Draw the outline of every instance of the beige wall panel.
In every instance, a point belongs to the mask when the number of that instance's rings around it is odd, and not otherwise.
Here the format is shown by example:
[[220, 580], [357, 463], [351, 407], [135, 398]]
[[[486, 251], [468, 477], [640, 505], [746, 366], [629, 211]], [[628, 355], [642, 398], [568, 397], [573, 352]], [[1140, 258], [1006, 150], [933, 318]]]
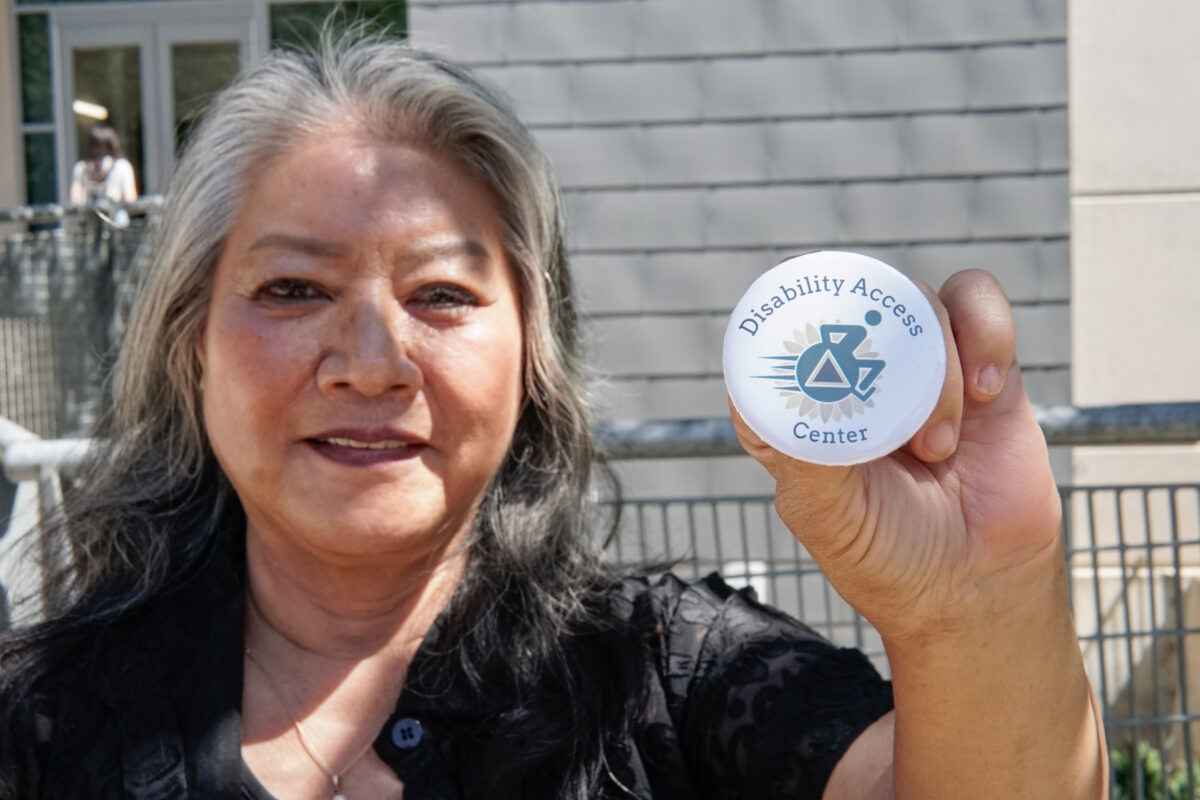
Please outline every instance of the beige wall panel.
[[1170, 484], [1185, 483], [1196, 484], [1200, 478], [1200, 443], [1193, 445], [1165, 446], [1157, 447], [1139, 446], [1075, 448], [1074, 483], [1080, 486], [1093, 486], [1127, 484]]
[[1074, 199], [1072, 203], [1072, 287], [1073, 401], [1080, 405], [1200, 400], [1200, 358], [1195, 347], [1200, 338], [1200, 315], [1196, 311], [1196, 298], [1200, 290], [1200, 275], [1196, 268], [1196, 253], [1200, 251], [1200, 193], [1189, 195], [1169, 195]]
[[[0, 0], [0, 208], [7, 208], [20, 204], [24, 199], [22, 187], [22, 172], [18, 168], [20, 151], [18, 146], [19, 138], [16, 115], [17, 106], [16, 89], [18, 82], [14, 52], [15, 37], [11, 7], [12, 0]], [[0, 235], [15, 232], [17, 226], [0, 224]]]
[[[1079, 405], [1200, 400], [1200, 359], [1194, 344], [1200, 340], [1200, 315], [1194, 311], [1200, 284], [1194, 257], [1200, 248], [1200, 108], [1195, 96], [1200, 74], [1195, 44], [1200, 35], [1200, 5], [1193, 0], [1074, 0], [1069, 4], [1070, 144], [1072, 204], [1071, 263], [1072, 349], [1072, 400]], [[1195, 482], [1200, 475], [1200, 446], [1167, 447], [1076, 448], [1073, 455], [1073, 481], [1079, 485]], [[1137, 508], [1132, 516], [1099, 507], [1094, 529], [1099, 544], [1138, 539]], [[1183, 528], [1168, 534], [1196, 537], [1196, 521], [1177, 508], [1174, 521]], [[1161, 531], [1172, 515], [1151, 509], [1149, 527]]]
[[1196, 44], [1200, 37], [1200, 4], [1193, 0], [1076, 0], [1069, 5], [1069, 66], [1071, 174], [1073, 192], [1091, 194], [1127, 191], [1166, 191], [1200, 188], [1200, 105], [1196, 98], [1200, 80], [1200, 58], [1196, 58]]

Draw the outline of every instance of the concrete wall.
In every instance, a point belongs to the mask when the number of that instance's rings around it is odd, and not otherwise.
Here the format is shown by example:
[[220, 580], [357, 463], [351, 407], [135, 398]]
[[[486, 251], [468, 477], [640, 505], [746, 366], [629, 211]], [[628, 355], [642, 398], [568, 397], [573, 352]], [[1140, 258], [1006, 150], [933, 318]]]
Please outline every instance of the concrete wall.
[[[1070, 13], [1072, 281], [1072, 398], [1078, 405], [1200, 399], [1200, 363], [1195, 344], [1200, 338], [1196, 298], [1200, 291], [1196, 254], [1200, 252], [1200, 109], [1196, 96], [1200, 73], [1194, 45], [1200, 35], [1200, 6], [1190, 0], [1148, 0], [1135, 4], [1111, 0], [1076, 0]], [[1142, 481], [1195, 481], [1200, 472], [1200, 447], [1167, 448], [1091, 448], [1077, 451], [1073, 465], [1077, 481], [1091, 483]]]
[[[1066, 0], [940, 2], [935, 0], [619, 0], [483, 2], [411, 1], [411, 36], [469, 61], [511, 94], [556, 163], [569, 213], [570, 243], [588, 317], [595, 362], [608, 380], [602, 395], [607, 416], [663, 418], [727, 414], [720, 368], [720, 344], [729, 309], [755, 276], [790, 254], [826, 247], [865, 251], [935, 284], [962, 267], [981, 266], [998, 274], [1013, 299], [1020, 328], [1020, 354], [1035, 401], [1064, 403], [1069, 399]], [[761, 473], [731, 459], [720, 463], [628, 466], [631, 492], [731, 492], [769, 488]]]

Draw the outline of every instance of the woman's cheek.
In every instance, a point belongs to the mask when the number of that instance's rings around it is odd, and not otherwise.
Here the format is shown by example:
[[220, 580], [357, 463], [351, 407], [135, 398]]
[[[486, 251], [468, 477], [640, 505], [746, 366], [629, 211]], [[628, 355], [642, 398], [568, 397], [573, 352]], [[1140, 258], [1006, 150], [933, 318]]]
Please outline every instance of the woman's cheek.
[[240, 323], [237, 330], [239, 367], [250, 377], [261, 383], [268, 377], [277, 380], [291, 374], [297, 377], [311, 367], [314, 353], [319, 352], [322, 335], [314, 321], [303, 319], [281, 320], [266, 318], [251, 318]]

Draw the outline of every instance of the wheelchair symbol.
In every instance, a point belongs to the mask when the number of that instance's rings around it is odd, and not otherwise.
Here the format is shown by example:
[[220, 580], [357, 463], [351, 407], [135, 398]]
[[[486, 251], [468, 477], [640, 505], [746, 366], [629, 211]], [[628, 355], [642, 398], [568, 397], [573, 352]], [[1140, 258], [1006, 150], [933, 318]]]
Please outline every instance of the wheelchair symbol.
[[[827, 324], [820, 327], [821, 340], [805, 349], [796, 362], [795, 378], [800, 390], [819, 403], [836, 403], [851, 395], [864, 402], [876, 391], [874, 383], [884, 368], [885, 360], [857, 358], [855, 351], [867, 338], [867, 329], [859, 325]], [[876, 312], [869, 312], [866, 321], [870, 324], [878, 324], [879, 316]]]

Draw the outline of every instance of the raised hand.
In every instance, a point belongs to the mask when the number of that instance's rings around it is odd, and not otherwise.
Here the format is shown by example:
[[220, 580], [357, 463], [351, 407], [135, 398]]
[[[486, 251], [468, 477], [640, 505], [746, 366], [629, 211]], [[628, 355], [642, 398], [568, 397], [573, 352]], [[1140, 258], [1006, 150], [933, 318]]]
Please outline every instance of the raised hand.
[[776, 510], [842, 596], [874, 625], [883, 639], [892, 669], [896, 707], [850, 750], [832, 779], [825, 798], [875, 798], [874, 789], [861, 790], [856, 776], [887, 769], [892, 777], [881, 796], [901, 798], [1101, 798], [1105, 791], [1104, 743], [1067, 606], [1059, 530], [1061, 509], [1045, 445], [1015, 363], [1015, 332], [1007, 300], [993, 276], [970, 270], [951, 277], [937, 294], [922, 286], [942, 321], [947, 351], [946, 376], [936, 408], [908, 445], [884, 458], [851, 467], [825, 467], [797, 461], [767, 446], [732, 412], [741, 443], [777, 479]]
[[946, 377], [936, 409], [908, 445], [884, 459], [850, 467], [825, 467], [797, 461], [768, 447], [732, 412], [741, 443], [777, 480], [776, 507], [782, 519], [809, 551], [839, 592], [886, 636], [905, 637], [930, 624], [948, 624], [982, 610], [973, 604], [993, 576], [1036, 561], [1040, 566], [1056, 545], [1060, 508], [1044, 442], [1015, 365], [1015, 333], [1007, 299], [993, 276], [981, 271], [967, 271], [952, 276], [937, 294], [922, 286], [940, 317], [947, 347]]

